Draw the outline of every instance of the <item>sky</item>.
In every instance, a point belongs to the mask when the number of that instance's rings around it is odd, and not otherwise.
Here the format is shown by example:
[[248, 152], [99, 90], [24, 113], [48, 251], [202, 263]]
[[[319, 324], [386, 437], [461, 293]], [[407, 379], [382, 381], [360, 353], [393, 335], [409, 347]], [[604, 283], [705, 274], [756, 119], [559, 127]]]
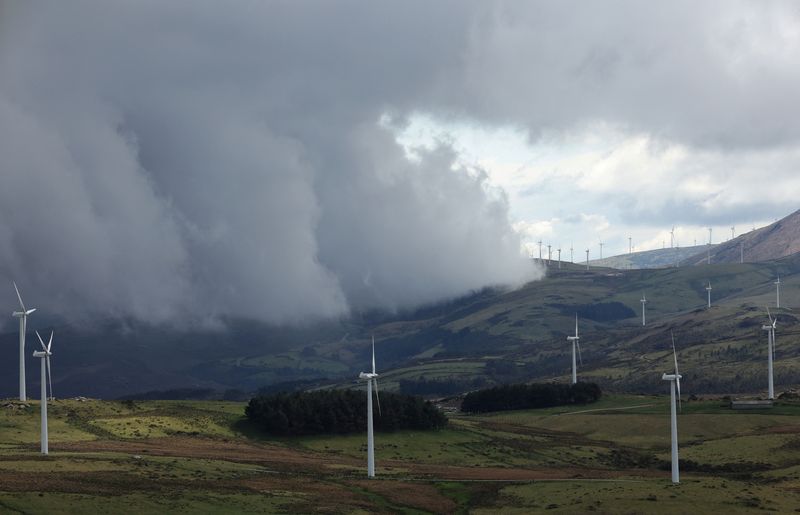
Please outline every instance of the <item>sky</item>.
[[710, 226], [715, 243], [793, 212], [800, 179], [800, 66], [800, 10], [794, 2], [477, 1], [329, 2], [260, 1], [0, 2], [0, 281], [9, 284], [8, 309], [15, 308], [11, 280], [16, 280], [29, 304], [70, 318], [126, 317], [158, 323], [218, 324], [233, 316], [283, 324], [338, 317], [369, 309], [401, 310], [454, 297], [487, 286], [514, 287], [543, 275], [525, 256], [538, 253], [537, 241], [597, 257], [601, 240], [606, 255], [625, 252], [630, 236], [637, 251], [668, 245], [672, 226], [679, 246], [707, 241]]

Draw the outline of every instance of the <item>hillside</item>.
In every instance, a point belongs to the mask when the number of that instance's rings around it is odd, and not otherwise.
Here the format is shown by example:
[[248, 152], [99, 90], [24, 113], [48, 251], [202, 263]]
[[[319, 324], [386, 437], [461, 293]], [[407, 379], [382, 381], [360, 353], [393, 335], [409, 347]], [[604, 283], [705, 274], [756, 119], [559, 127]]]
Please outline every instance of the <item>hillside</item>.
[[[623, 254], [606, 258], [594, 260], [590, 260], [590, 266], [606, 267], [620, 269], [646, 269], [672, 267], [690, 258], [707, 251], [708, 246], [704, 245], [684, 247], [677, 247], [665, 249], [660, 249]], [[717, 246], [711, 245], [712, 251]]]
[[[715, 246], [712, 252], [712, 263], [739, 263], [742, 259], [742, 253], [744, 262], [761, 262], [780, 259], [800, 252], [800, 210], [799, 210], [770, 225], [743, 234], [733, 239]], [[683, 264], [696, 265], [705, 263], [705, 256], [701, 254], [687, 259]]]

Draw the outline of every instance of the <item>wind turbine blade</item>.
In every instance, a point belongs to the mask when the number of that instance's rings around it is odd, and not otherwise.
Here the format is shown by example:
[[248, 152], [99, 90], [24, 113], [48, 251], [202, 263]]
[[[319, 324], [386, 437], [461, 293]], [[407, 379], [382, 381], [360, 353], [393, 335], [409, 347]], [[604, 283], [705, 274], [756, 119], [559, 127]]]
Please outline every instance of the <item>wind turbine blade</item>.
[[582, 365], [582, 360], [580, 346], [579, 340], [576, 340], [578, 353], [579, 360], [581, 367]]
[[47, 368], [49, 385], [50, 391], [50, 397], [51, 401], [54, 397], [53, 396], [52, 382], [51, 373], [50, 361], [50, 357], [49, 354], [46, 358], [46, 364]]
[[578, 331], [578, 316], [576, 312], [575, 321], [575, 336], [577, 337], [579, 336]]
[[43, 350], [46, 351], [48, 350], [43, 341], [37, 330], [35, 332], [39, 340]]
[[679, 374], [678, 367], [677, 357], [674, 339], [674, 336], [671, 331], [672, 344], [675, 370], [675, 374], [676, 376]]
[[770, 322], [771, 325], [773, 321], [770, 311], [767, 305], [767, 308], [766, 308]]
[[53, 339], [53, 335], [54, 333], [52, 330], [51, 333], [48, 344], [46, 349], [49, 353], [50, 351]]
[[377, 379], [374, 379], [375, 392], [378, 410], [379, 412], [379, 416], [381, 416], [381, 410], [379, 398], [378, 387], [378, 383]]
[[679, 410], [682, 411], [681, 392], [680, 385], [680, 381], [681, 380], [676, 377], [676, 384], [677, 390], [678, 402]]
[[374, 334], [372, 337], [372, 373], [374, 374], [376, 373], [375, 352], [375, 347]]
[[12, 281], [21, 307], [23, 312], [27, 311], [26, 310], [23, 301], [22, 301], [20, 293], [16, 284], [14, 281]]

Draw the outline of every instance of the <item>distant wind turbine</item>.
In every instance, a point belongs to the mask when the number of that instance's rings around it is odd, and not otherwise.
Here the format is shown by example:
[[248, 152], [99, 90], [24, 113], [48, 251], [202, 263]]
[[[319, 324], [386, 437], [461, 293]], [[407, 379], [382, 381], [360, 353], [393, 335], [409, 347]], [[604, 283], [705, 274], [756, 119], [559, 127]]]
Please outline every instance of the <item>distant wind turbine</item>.
[[358, 377], [367, 381], [367, 431], [368, 443], [367, 441], [368, 451], [368, 477], [373, 478], [375, 474], [374, 449], [373, 418], [372, 397], [372, 384], [375, 383], [375, 391], [379, 413], [380, 413], [380, 407], [377, 382], [379, 376], [376, 372], [375, 355], [375, 344], [373, 335], [372, 340], [372, 373], [361, 372]]
[[731, 239], [734, 239], [735, 237], [735, 226], [732, 226], [731, 229]]
[[551, 258], [551, 245], [549, 244], [547, 245], [548, 253], [548, 265], [550, 264]]
[[705, 289], [707, 290], [708, 298], [708, 308], [712, 307], [711, 306], [711, 292], [712, 288], [711, 286], [710, 279], [707, 286]]
[[632, 237], [629, 236], [628, 238], [629, 240], [629, 254], [632, 254]]
[[47, 399], [47, 382], [46, 369], [48, 369], [49, 359], [51, 355], [51, 348], [53, 337], [52, 331], [49, 342], [46, 346], [37, 331], [37, 337], [38, 337], [42, 347], [43, 351], [34, 351], [33, 356], [41, 359], [41, 424], [41, 453], [46, 456], [49, 452], [48, 443]]
[[539, 251], [539, 259], [541, 262], [542, 258], [542, 241], [540, 240], [536, 243], [538, 243]]
[[571, 241], [570, 252], [570, 262], [573, 263], [574, 263], [573, 249], [573, 245]]
[[561, 250], [560, 246], [557, 250], [558, 256], [558, 269], [561, 269]]
[[773, 364], [774, 358], [775, 332], [777, 321], [777, 315], [773, 320], [767, 306], [767, 311], [770, 323], [762, 326], [762, 330], [768, 331], [768, 399], [773, 400], [774, 398]]
[[587, 248], [585, 252], [586, 252], [586, 269], [588, 272], [589, 268], [589, 255], [590, 249]]
[[671, 418], [671, 461], [672, 483], [679, 484], [679, 468], [678, 445], [677, 419], [676, 398], [676, 387], [677, 389], [677, 402], [680, 403], [680, 380], [682, 376], [679, 374], [677, 358], [673, 335], [672, 340], [674, 363], [674, 374], [668, 374], [664, 373], [661, 380], [670, 381], [670, 388], [671, 402], [670, 406]]
[[674, 225], [670, 231], [670, 248], [673, 248], [674, 246], [674, 234], [675, 228]]
[[575, 336], [568, 336], [566, 339], [572, 343], [572, 377], [571, 381], [573, 385], [577, 383], [576, 346], [577, 346], [578, 357], [582, 366], [582, 359], [580, 356], [580, 347], [578, 329], [578, 317], [576, 312], [575, 319]]
[[646, 309], [646, 305], [647, 301], [645, 293], [643, 291], [643, 296], [640, 302], [642, 303], [642, 325], [645, 326], [646, 324], [646, 317], [645, 313]]
[[778, 276], [776, 281], [774, 283], [776, 286], [776, 296], [777, 294], [776, 303], [776, 307], [778, 308], [782, 307], [780, 305], [780, 284], [781, 286], [780, 276]]
[[599, 258], [600, 259], [602, 259], [603, 254], [602, 253], [604, 242], [603, 243], [601, 239], [599, 242], [600, 251]]
[[19, 318], [20, 337], [19, 339], [20, 345], [19, 364], [20, 368], [19, 375], [19, 400], [23, 402], [27, 400], [26, 391], [25, 366], [25, 342], [27, 319], [29, 315], [36, 311], [36, 308], [26, 309], [21, 297], [19, 290], [15, 282], [13, 283], [20, 306], [21, 311], [14, 311], [11, 316]]

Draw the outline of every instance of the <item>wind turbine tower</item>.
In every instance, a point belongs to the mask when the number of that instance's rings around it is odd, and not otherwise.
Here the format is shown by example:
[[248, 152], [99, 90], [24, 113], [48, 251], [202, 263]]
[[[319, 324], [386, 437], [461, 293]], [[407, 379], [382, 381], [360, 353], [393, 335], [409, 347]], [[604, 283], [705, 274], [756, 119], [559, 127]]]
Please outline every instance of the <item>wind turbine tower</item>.
[[776, 303], [776, 307], [778, 308], [782, 307], [780, 305], [780, 287], [781, 283], [780, 281], [780, 277], [778, 276], [776, 281], [774, 283], [776, 286], [776, 296], [777, 294]]
[[561, 269], [561, 250], [560, 246], [557, 250], [558, 256], [558, 269]]
[[707, 287], [705, 289], [707, 290], [708, 298], [708, 308], [712, 307], [711, 306], [711, 292], [712, 288], [709, 280]]
[[372, 396], [372, 384], [375, 383], [375, 390], [378, 406], [379, 414], [380, 412], [380, 406], [378, 394], [377, 378], [380, 376], [376, 373], [375, 356], [374, 335], [372, 338], [372, 373], [361, 372], [358, 377], [367, 381], [367, 419], [368, 457], [368, 477], [373, 478], [375, 474], [374, 449], [373, 419]]
[[646, 324], [646, 313], [645, 315], [646, 309], [646, 305], [647, 301], [645, 293], [643, 291], [643, 296], [640, 302], [642, 303], [642, 325], [645, 326]]
[[577, 384], [576, 345], [577, 347], [578, 356], [580, 360], [582, 366], [582, 358], [580, 358], [580, 349], [578, 329], [578, 317], [576, 313], [575, 318], [575, 336], [568, 336], [566, 339], [572, 343], [572, 373], [571, 384]]
[[570, 254], [570, 262], [573, 263], [574, 263], [573, 248], [572, 242], [571, 241]]
[[587, 248], [585, 252], [586, 252], [586, 269], [588, 272], [589, 268], [589, 254], [590, 250]]
[[51, 354], [51, 349], [53, 335], [52, 331], [49, 342], [46, 346], [37, 331], [37, 336], [42, 346], [42, 351], [34, 351], [33, 356], [41, 359], [41, 449], [41, 453], [46, 456], [49, 452], [48, 443], [47, 399], [47, 380], [46, 369], [48, 368], [49, 358]]
[[671, 419], [671, 461], [672, 483], [679, 484], [679, 468], [678, 445], [677, 420], [676, 397], [676, 387], [677, 389], [677, 402], [680, 403], [680, 382], [681, 376], [678, 371], [678, 366], [673, 337], [674, 374], [668, 374], [664, 373], [661, 380], [670, 381], [670, 395], [671, 403], [670, 407]]
[[548, 251], [548, 265], [550, 264], [551, 258], [551, 245], [549, 244], [547, 245]]
[[731, 229], [731, 239], [734, 239], [735, 237], [735, 226], [732, 226]]
[[675, 228], [674, 225], [670, 231], [670, 248], [672, 249], [674, 246], [674, 234]]
[[15, 282], [13, 282], [20, 306], [21, 311], [14, 311], [11, 316], [19, 318], [20, 337], [19, 338], [20, 345], [19, 362], [20, 369], [19, 374], [19, 400], [24, 402], [27, 401], [26, 390], [25, 367], [25, 342], [27, 319], [29, 315], [36, 311], [36, 308], [26, 309], [21, 297], [19, 290]]
[[542, 241], [540, 240], [536, 243], [538, 243], [539, 251], [539, 259], [541, 262], [542, 258]]
[[777, 321], [777, 315], [774, 320], [772, 318], [768, 308], [767, 307], [768, 316], [770, 321], [769, 325], [762, 326], [762, 330], [768, 331], [768, 399], [773, 400], [774, 398], [773, 364], [774, 358], [775, 332]]
[[629, 254], [632, 254], [632, 237], [629, 236], [628, 238], [629, 240]]
[[599, 258], [602, 259], [602, 252], [604, 243], [603, 243], [601, 239], [599, 242], [600, 251]]

